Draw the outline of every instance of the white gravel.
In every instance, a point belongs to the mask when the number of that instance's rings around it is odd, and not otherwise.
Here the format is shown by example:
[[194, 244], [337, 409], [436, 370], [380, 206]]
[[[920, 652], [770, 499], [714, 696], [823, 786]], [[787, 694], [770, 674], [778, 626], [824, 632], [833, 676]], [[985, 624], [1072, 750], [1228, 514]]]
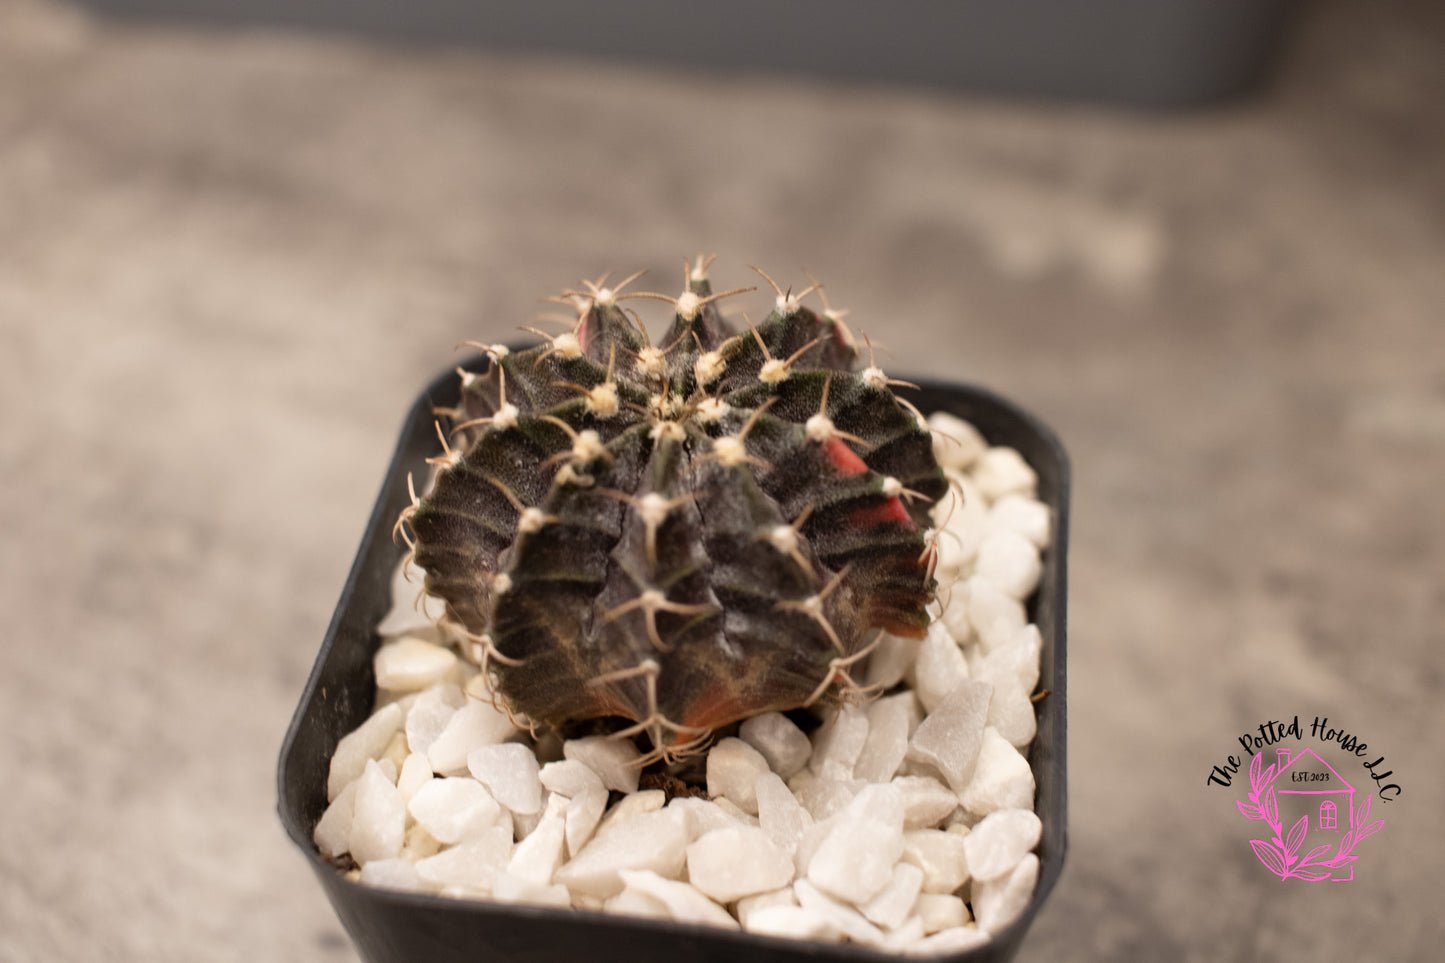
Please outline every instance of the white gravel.
[[687, 848], [687, 871], [690, 882], [705, 894], [721, 904], [779, 889], [791, 883], [794, 875], [793, 861], [788, 853], [777, 845], [763, 829], [739, 825], [708, 832]]
[[759, 777], [770, 771], [765, 756], [739, 738], [727, 738], [720, 741], [709, 751], [706, 764], [706, 784], [709, 797], [725, 799], [752, 816], [758, 814], [756, 783]]
[[770, 712], [746, 720], [741, 724], [739, 734], [741, 739], [762, 755], [768, 767], [776, 774], [784, 779], [791, 777], [806, 765], [812, 752], [812, 745], [806, 734], [784, 715], [776, 712]]
[[949, 954], [984, 944], [1026, 908], [1036, 885], [1042, 823], [1033, 811], [1035, 783], [1025, 757], [1037, 727], [1033, 705], [1043, 640], [1024, 614], [1054, 528], [1048, 507], [1036, 499], [1037, 476], [1014, 449], [988, 447], [974, 427], [949, 415], [934, 415], [935, 450], [956, 492], [935, 506], [940, 594], [924, 640], [886, 636], [856, 678], [894, 693], [823, 714], [809, 733], [776, 711], [751, 718], [710, 748], [704, 766], [707, 799], [638, 790], [642, 753], [629, 741], [593, 736], [540, 747], [501, 710], [484, 700], [476, 668], [450, 648], [427, 616], [440, 608], [398, 572], [374, 665], [378, 684], [377, 711], [336, 746], [328, 778], [328, 805], [313, 835], [323, 855], [354, 860], [353, 880], [390, 889], [654, 917], [788, 938], [853, 942], [910, 955]]

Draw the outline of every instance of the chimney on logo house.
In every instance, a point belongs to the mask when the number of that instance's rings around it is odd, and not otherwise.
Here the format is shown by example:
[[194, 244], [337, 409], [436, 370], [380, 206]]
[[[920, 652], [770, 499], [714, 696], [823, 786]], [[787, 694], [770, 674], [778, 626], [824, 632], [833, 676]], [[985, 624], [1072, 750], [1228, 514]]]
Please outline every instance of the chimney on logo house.
[[1286, 748], [1279, 748], [1277, 751], [1277, 771], [1282, 771], [1288, 766], [1291, 756], [1291, 750]]

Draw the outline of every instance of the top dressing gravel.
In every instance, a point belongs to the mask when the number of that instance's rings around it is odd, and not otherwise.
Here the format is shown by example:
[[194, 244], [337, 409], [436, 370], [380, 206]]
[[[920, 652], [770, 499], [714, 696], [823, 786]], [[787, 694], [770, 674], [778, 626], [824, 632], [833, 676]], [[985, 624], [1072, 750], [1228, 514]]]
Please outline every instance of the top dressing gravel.
[[933, 508], [939, 593], [925, 638], [881, 637], [860, 678], [868, 695], [824, 712], [810, 733], [780, 713], [766, 713], [721, 731], [701, 762], [683, 763], [704, 784], [691, 791], [677, 780], [649, 779], [665, 788], [641, 788], [642, 756], [633, 741], [598, 735], [564, 741], [532, 736], [493, 703], [475, 666], [458, 656], [434, 624], [440, 602], [416, 595], [423, 572], [398, 569], [392, 609], [377, 628], [384, 641], [375, 658], [377, 708], [368, 720], [341, 740], [331, 761], [327, 809], [314, 830], [316, 847], [364, 884], [458, 898], [534, 904], [661, 918], [783, 937], [858, 944], [910, 954], [953, 953], [983, 944], [1024, 910], [1037, 882], [1041, 822], [1033, 811], [1035, 783], [1025, 755], [1035, 733], [1041, 639], [1023, 604], [1037, 586], [1051, 533], [1050, 510], [1036, 498], [1036, 474], [1012, 448], [989, 447], [971, 425], [941, 412], [930, 417], [937, 457], [954, 490]]

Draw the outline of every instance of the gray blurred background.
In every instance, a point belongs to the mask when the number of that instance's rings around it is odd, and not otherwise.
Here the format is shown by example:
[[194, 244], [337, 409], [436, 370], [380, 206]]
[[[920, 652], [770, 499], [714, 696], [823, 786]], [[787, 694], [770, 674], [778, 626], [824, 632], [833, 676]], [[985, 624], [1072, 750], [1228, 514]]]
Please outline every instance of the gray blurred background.
[[[1071, 847], [1062, 882], [1025, 943], [1021, 960], [1430, 959], [1445, 939], [1438, 909], [1445, 592], [1445, 111], [1445, 7], [1434, 0], [1322, 1], [1225, 27], [1198, 22], [1198, 47], [1167, 23], [1121, 39], [1118, 27], [1041, 25], [1037, 36], [1115, 45], [1102, 75], [1037, 46], [989, 60], [960, 38], [952, 71], [929, 3], [895, 37], [841, 4], [798, 40], [793, 19], [738, 8], [751, 29], [713, 27], [709, 58], [633, 49], [619, 30], [597, 52], [456, 23], [405, 32], [384, 21], [327, 22], [335, 3], [267, 25], [277, 6], [224, 25], [201, 5], [95, 0], [105, 12], [171, 14], [110, 20], [52, 0], [0, 0], [0, 707], [0, 961], [352, 961], [349, 943], [274, 814], [274, 758], [362, 531], [404, 410], [461, 339], [505, 340], [543, 308], [538, 297], [609, 269], [652, 268], [651, 284], [670, 291], [684, 255], [717, 251], [720, 285], [751, 283], [747, 262], [798, 283], [810, 269], [897, 371], [975, 381], [1002, 391], [1055, 426], [1076, 469], [1070, 624]], [[1204, 778], [1261, 720], [1326, 714], [1387, 756], [1403, 789], [1348, 887], [1279, 883], [1256, 863], [1230, 799]], [[727, 70], [728, 43], [777, 34]], [[1043, 81], [1030, 56], [1059, 68]]]

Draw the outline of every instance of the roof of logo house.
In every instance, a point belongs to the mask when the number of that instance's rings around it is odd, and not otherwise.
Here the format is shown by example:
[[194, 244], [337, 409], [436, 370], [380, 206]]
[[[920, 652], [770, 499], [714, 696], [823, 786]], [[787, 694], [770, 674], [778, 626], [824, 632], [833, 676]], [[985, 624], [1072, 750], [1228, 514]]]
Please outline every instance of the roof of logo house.
[[[1331, 782], [1329, 789], [1296, 790], [1280, 788], [1279, 792], [1337, 792], [1341, 791], [1354, 792], [1355, 788], [1346, 780], [1327, 762], [1316, 754], [1312, 748], [1305, 748], [1296, 753], [1290, 753], [1287, 762], [1280, 767], [1269, 784], [1274, 784], [1289, 770], [1307, 756], [1330, 773]], [[1281, 756], [1285, 755], [1290, 750], [1278, 750]], [[1333, 780], [1338, 780], [1339, 786], [1333, 785]]]

